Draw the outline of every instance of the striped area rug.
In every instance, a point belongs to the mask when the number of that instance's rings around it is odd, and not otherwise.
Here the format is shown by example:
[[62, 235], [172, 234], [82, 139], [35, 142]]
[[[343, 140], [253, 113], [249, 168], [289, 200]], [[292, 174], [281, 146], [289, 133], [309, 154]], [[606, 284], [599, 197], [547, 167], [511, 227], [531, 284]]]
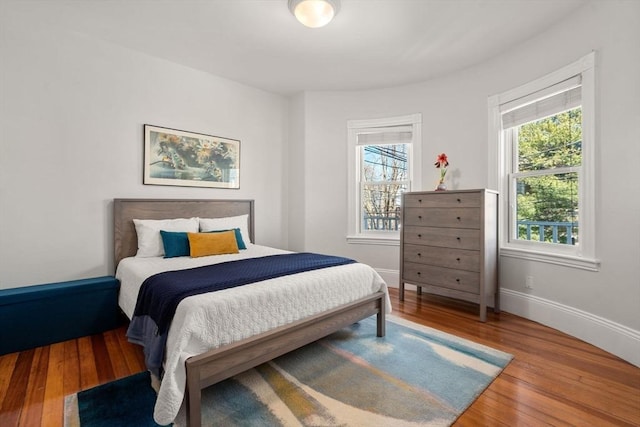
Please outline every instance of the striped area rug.
[[[203, 392], [203, 425], [211, 426], [450, 426], [504, 368], [513, 357], [509, 354], [392, 316], [388, 316], [386, 338], [375, 337], [375, 317], [368, 318], [315, 343], [311, 344], [209, 388]], [[154, 396], [146, 372], [69, 396], [67, 400], [66, 426], [96, 427], [104, 425], [133, 426], [155, 425], [152, 418]], [[175, 422], [178, 427], [185, 423], [181, 414]]]

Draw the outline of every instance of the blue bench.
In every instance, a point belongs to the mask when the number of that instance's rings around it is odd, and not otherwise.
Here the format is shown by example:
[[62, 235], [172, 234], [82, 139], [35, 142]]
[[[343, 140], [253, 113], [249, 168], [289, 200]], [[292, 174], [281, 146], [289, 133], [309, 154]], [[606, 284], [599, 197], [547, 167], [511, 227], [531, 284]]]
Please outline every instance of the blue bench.
[[111, 276], [100, 277], [66, 282], [31, 286], [0, 290], [0, 355], [24, 350], [66, 340], [99, 333], [116, 328], [123, 323], [118, 304], [119, 281]]

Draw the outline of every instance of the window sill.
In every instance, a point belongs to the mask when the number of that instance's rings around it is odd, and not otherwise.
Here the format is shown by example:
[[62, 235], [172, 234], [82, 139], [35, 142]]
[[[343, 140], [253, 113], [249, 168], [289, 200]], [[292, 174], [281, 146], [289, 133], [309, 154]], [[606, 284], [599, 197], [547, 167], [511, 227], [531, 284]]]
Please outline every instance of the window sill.
[[351, 235], [346, 237], [347, 243], [352, 244], [380, 245], [387, 246], [399, 246], [399, 236], [391, 236], [369, 235], [371, 236], [363, 235]]
[[580, 257], [565, 254], [555, 253], [548, 253], [522, 249], [501, 247], [500, 252], [500, 256], [548, 263], [572, 268], [576, 268], [591, 271], [599, 271], [600, 267], [600, 260]]

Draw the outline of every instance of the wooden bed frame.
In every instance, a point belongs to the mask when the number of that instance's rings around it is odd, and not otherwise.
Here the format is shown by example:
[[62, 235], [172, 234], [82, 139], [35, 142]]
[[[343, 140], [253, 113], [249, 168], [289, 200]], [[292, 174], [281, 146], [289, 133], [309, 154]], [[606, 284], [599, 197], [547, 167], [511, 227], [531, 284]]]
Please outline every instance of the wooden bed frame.
[[[377, 314], [377, 337], [385, 336], [385, 297], [382, 291], [361, 299], [232, 344], [226, 345], [185, 360], [186, 378], [185, 397], [187, 426], [196, 427], [201, 426], [201, 391], [205, 388], [326, 336], [367, 317]], [[196, 199], [183, 200], [151, 199], [114, 199], [114, 236], [115, 266], [125, 257], [134, 256], [137, 250], [137, 239], [133, 219], [163, 219], [196, 217], [213, 218], [249, 214], [249, 232], [251, 241], [254, 242], [254, 200], [218, 200]]]

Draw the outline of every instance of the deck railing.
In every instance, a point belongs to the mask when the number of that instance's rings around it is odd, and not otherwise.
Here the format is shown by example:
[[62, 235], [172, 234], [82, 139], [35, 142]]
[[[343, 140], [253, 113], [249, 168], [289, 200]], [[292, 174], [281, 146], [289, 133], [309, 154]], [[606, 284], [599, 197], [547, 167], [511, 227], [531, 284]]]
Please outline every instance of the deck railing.
[[[573, 235], [574, 230], [578, 228], [578, 222], [563, 222], [541, 221], [529, 221], [521, 220], [516, 222], [520, 231], [524, 227], [526, 240], [532, 240], [532, 236], [533, 232], [537, 231], [539, 241], [543, 242], [545, 241], [549, 230], [551, 233], [551, 242], [562, 244], [575, 245], [577, 237]], [[559, 236], [563, 231], [565, 231], [566, 238], [560, 239]]]
[[362, 229], [369, 231], [373, 230], [390, 231], [396, 231], [399, 229], [400, 217], [399, 215], [394, 215], [390, 216], [380, 215], [374, 216], [364, 215], [363, 220]]

